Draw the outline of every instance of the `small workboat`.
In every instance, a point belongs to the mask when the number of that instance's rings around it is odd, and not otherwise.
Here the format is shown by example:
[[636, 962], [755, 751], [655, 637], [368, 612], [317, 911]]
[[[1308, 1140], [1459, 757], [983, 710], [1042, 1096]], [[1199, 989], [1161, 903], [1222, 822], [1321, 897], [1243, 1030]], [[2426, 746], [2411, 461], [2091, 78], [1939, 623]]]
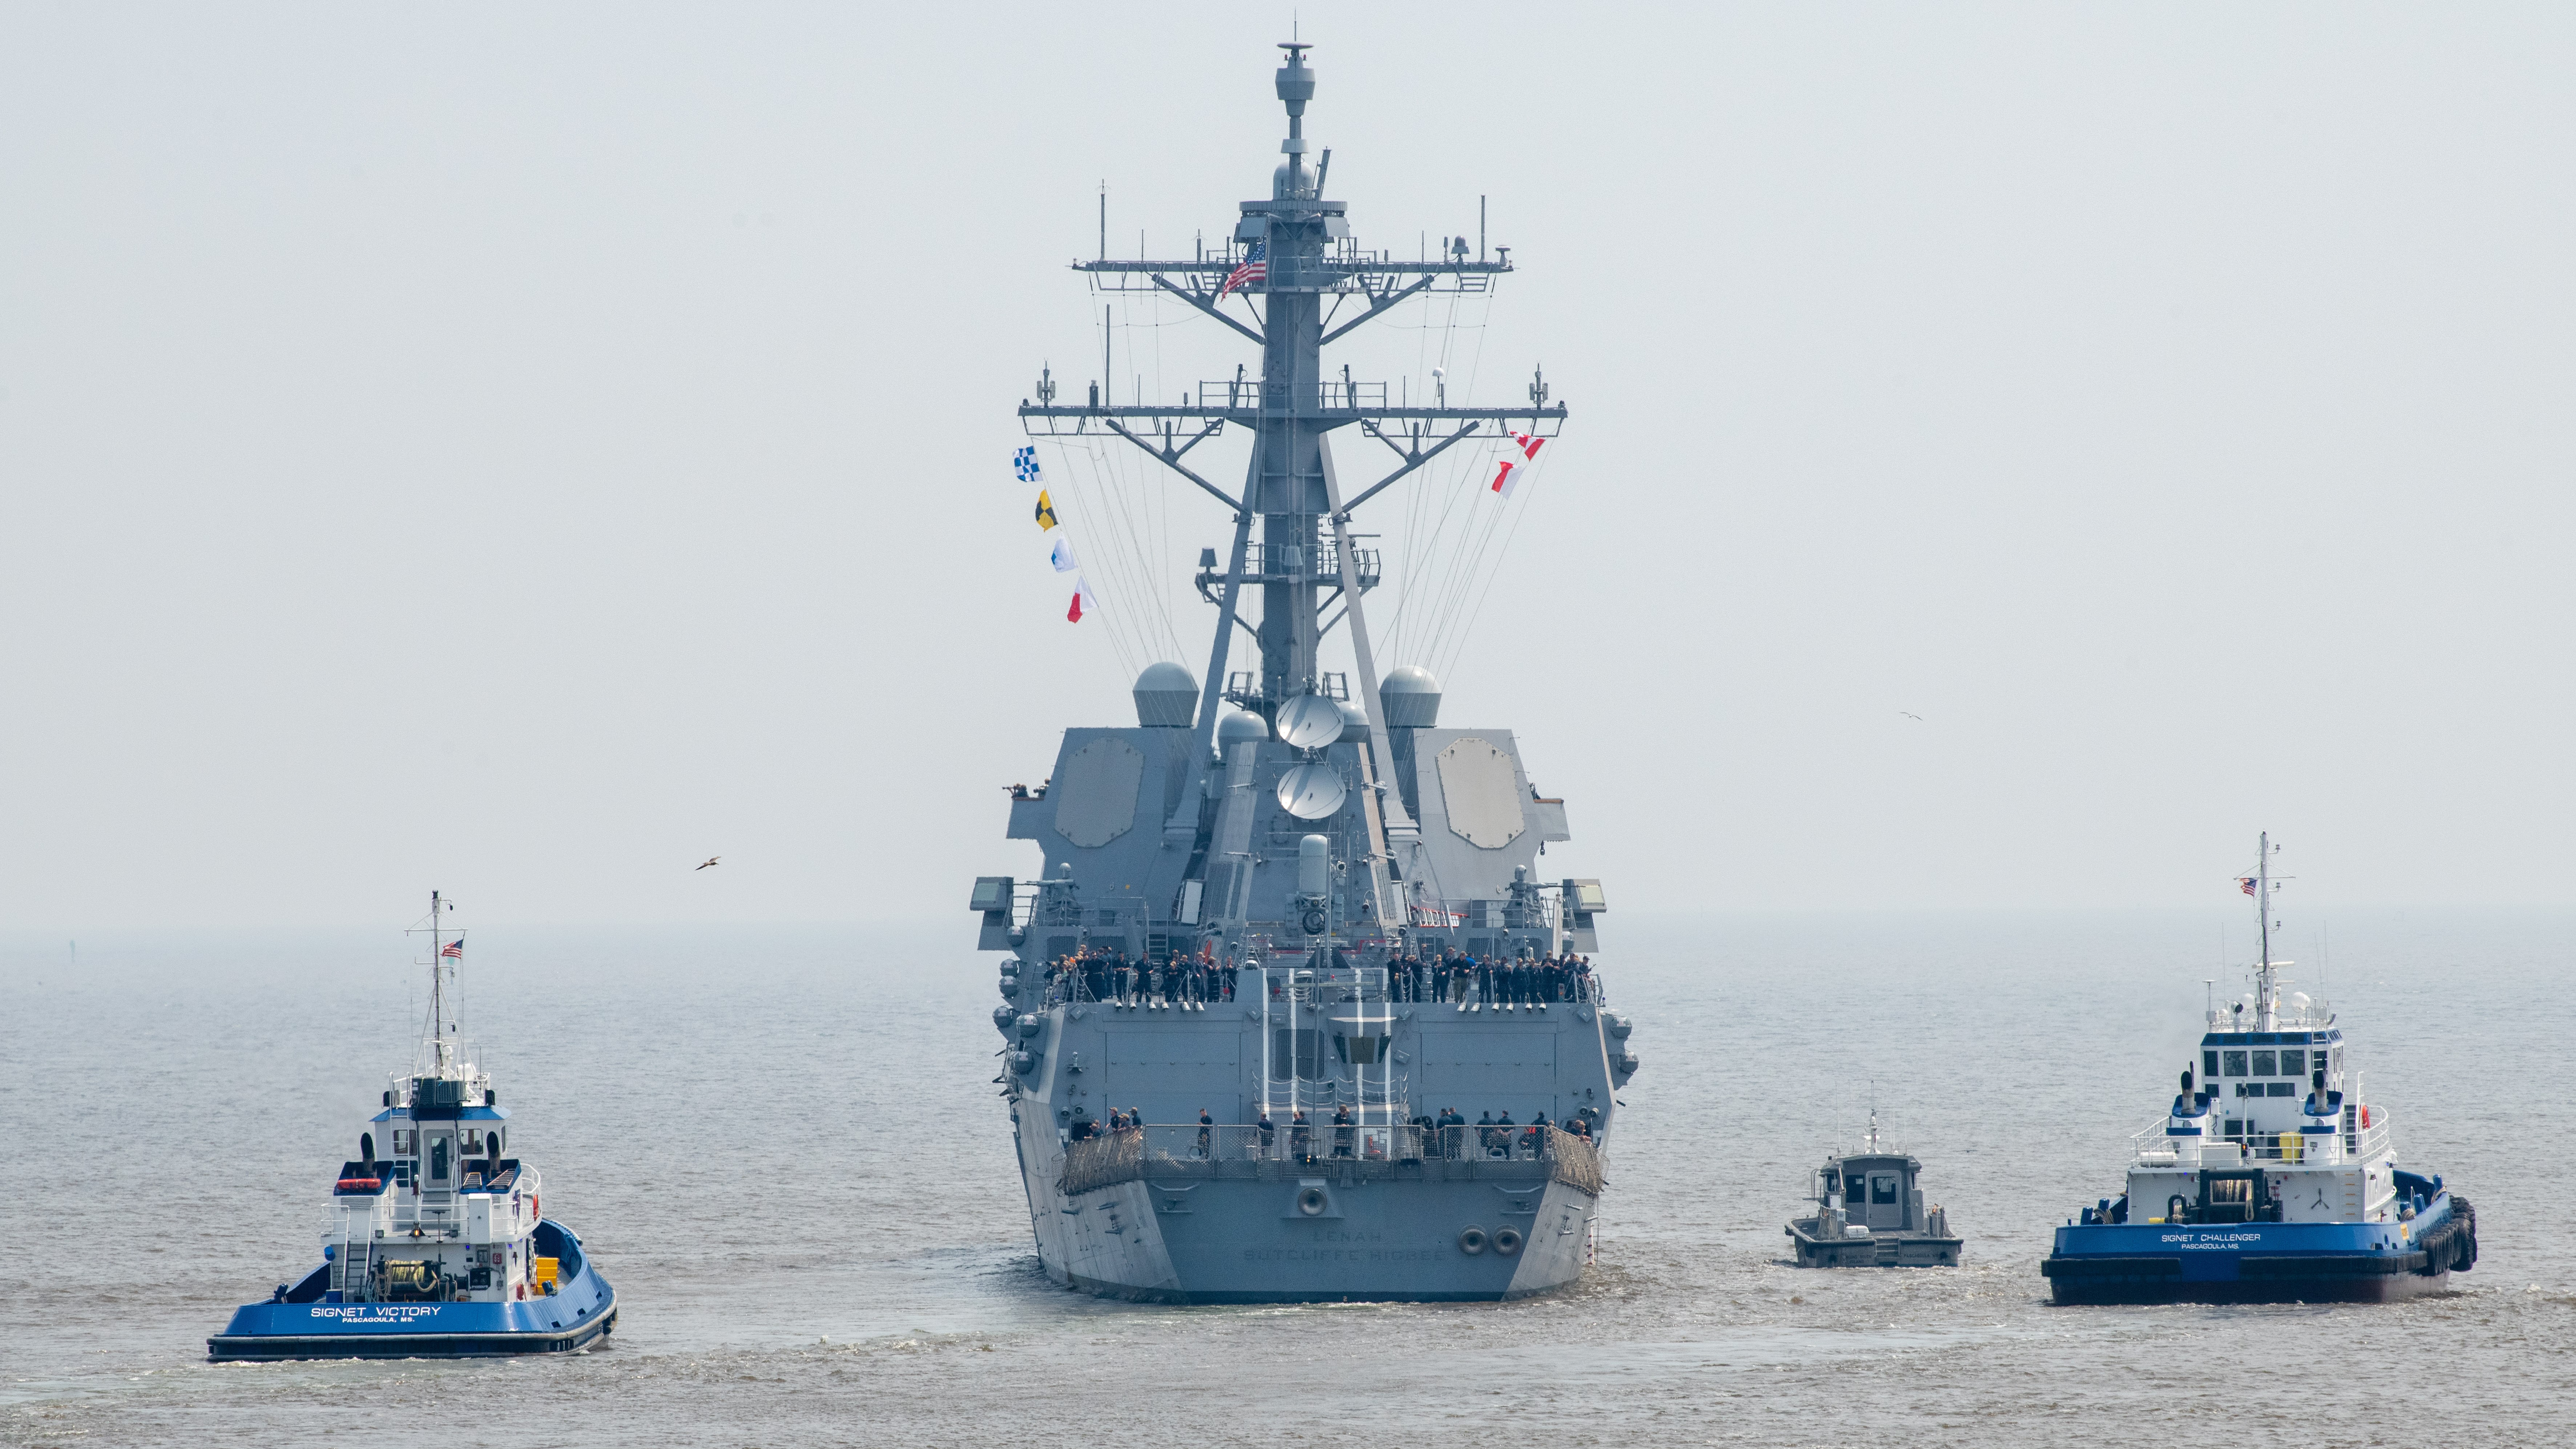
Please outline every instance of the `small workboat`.
[[214, 1361], [337, 1358], [457, 1357], [569, 1351], [584, 1348], [614, 1331], [616, 1295], [572, 1231], [543, 1215], [539, 1171], [510, 1152], [509, 1112], [450, 1019], [450, 989], [464, 952], [464, 932], [449, 930], [444, 917], [454, 906], [433, 892], [427, 926], [431, 978], [429, 1029], [411, 1071], [394, 1077], [333, 1185], [320, 1265], [296, 1282], [278, 1284], [269, 1301], [241, 1306], [208, 1347]]
[[2364, 1098], [2335, 1011], [2303, 992], [2284, 992], [2290, 962], [2271, 958], [2274, 847], [2265, 835], [2254, 871], [2236, 881], [2257, 906], [2259, 951], [2251, 992], [2223, 1007], [2210, 1003], [2197, 1059], [2183, 1069], [2170, 1108], [2136, 1133], [2122, 1197], [2101, 1199], [2055, 1231], [2054, 1251], [2041, 1264], [2056, 1303], [2384, 1301], [2440, 1289], [2478, 1259], [2475, 1210], [2437, 1175], [2401, 1168], [2388, 1111]]
[[1791, 1220], [1783, 1229], [1794, 1245], [1798, 1267], [1957, 1266], [1963, 1240], [1951, 1232], [1944, 1208], [1936, 1204], [1926, 1207], [1918, 1179], [1922, 1167], [1915, 1156], [1881, 1148], [1874, 1109], [1863, 1151], [1830, 1157], [1809, 1179], [1809, 1199], [1818, 1205], [1814, 1215]]

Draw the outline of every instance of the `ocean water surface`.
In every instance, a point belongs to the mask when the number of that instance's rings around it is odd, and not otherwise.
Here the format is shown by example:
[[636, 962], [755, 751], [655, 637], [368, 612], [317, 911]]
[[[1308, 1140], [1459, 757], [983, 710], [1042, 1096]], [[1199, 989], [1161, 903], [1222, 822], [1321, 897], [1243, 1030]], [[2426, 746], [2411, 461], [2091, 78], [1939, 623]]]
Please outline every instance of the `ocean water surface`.
[[[125, 937], [0, 943], [0, 1434], [12, 1445], [785, 1445], [1420, 1443], [1848, 1445], [1863, 1434], [1961, 1446], [2141, 1442], [2564, 1444], [2576, 1435], [2576, 1259], [2555, 1208], [2576, 1197], [2576, 1168], [2545, 1124], [2576, 1089], [2576, 914], [2388, 911], [2335, 918], [2326, 982], [2370, 1101], [2394, 1115], [2402, 1164], [2443, 1174], [2478, 1206], [2483, 1258], [2450, 1292], [2396, 1305], [2051, 1308], [2037, 1267], [2055, 1223], [2118, 1187], [2128, 1134], [2158, 1112], [2193, 1045], [2223, 916], [2191, 913], [1736, 915], [1705, 925], [1617, 916], [1598, 960], [1644, 1061], [1613, 1139], [1599, 1266], [1575, 1289], [1518, 1304], [1175, 1308], [1106, 1302], [1054, 1288], [1037, 1269], [995, 1074], [993, 959], [970, 951], [971, 921], [911, 929], [477, 930], [460, 1015], [513, 1114], [514, 1146], [546, 1172], [549, 1213], [574, 1227], [621, 1295], [619, 1331], [602, 1350], [540, 1361], [208, 1365], [203, 1344], [236, 1306], [313, 1266], [330, 1178], [419, 1031], [424, 983], [399, 932]], [[1926, 1190], [1969, 1241], [1959, 1270], [1800, 1271], [1786, 1266], [1782, 1229], [1810, 1167], [1859, 1135], [1874, 1097], [1887, 1138], [1924, 1158]]]

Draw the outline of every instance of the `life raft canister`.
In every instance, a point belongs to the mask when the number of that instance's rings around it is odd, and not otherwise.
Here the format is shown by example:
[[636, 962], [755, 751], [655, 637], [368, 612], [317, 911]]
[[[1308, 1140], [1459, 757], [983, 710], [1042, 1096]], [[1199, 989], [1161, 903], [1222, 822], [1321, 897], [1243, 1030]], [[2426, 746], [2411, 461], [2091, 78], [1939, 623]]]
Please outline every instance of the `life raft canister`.
[[2370, 1125], [2370, 1108], [2367, 1104], [2360, 1106], [2359, 1125], [2366, 1128]]

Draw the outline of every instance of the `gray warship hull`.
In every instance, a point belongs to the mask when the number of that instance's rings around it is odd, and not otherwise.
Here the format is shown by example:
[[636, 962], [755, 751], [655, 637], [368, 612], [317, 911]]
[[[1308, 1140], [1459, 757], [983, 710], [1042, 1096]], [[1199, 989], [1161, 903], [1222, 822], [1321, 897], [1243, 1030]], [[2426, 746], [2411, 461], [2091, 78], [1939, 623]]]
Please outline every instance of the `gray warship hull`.
[[[1509, 1299], [1558, 1287], [1578, 1279], [1591, 1260], [1598, 1198], [1604, 1186], [1601, 1153], [1573, 1134], [1532, 1124], [1435, 1128], [1361, 1121], [1344, 1129], [1319, 1118], [1301, 1132], [1281, 1112], [1271, 1132], [1240, 1124], [1258, 1114], [1263, 1011], [1221, 1001], [1201, 1010], [1148, 1011], [1087, 1004], [1053, 1007], [1036, 1042], [1047, 1058], [1037, 1087], [1016, 1100], [1015, 1137], [1039, 1256], [1048, 1276], [1072, 1288], [1132, 1299], [1189, 1303]], [[1556, 1003], [1543, 1010], [1461, 1012], [1449, 1003], [1416, 1003], [1383, 1011], [1395, 1048], [1465, 1101], [1503, 1096], [1531, 1114], [1606, 1083], [1601, 1014], [1583, 1003]], [[1147, 1103], [1184, 1095], [1229, 1125], [1156, 1124], [1069, 1141], [1063, 1123], [1083, 1100]], [[1353, 1002], [1287, 1003], [1268, 1011], [1271, 1022], [1329, 1017]], [[1350, 1078], [1301, 1084], [1310, 1098], [1356, 1100], [1363, 1084]], [[1592, 1073], [1560, 1067], [1557, 1054], [1592, 1059]], [[1264, 972], [1247, 969], [1240, 995], [1253, 995]], [[1100, 1078], [1100, 1094], [1080, 1085], [1086, 1074]]]
[[[1564, 1184], [1483, 1171], [1484, 1164], [1428, 1163], [1378, 1174], [1277, 1163], [1283, 1171], [1195, 1175], [1155, 1171], [1140, 1179], [1078, 1195], [1040, 1194], [1057, 1206], [1036, 1221], [1041, 1263], [1055, 1282], [1105, 1296], [1172, 1303], [1277, 1303], [1355, 1301], [1484, 1301], [1512, 1299], [1561, 1287], [1578, 1279], [1588, 1264], [1594, 1196]], [[1524, 1243], [1511, 1255], [1491, 1247], [1491, 1234], [1517, 1226]], [[1299, 1209], [1300, 1195], [1319, 1189], [1328, 1196], [1325, 1212], [1308, 1216]], [[1472, 1255], [1458, 1241], [1470, 1227], [1485, 1231], [1488, 1245]]]
[[[1185, 1302], [1507, 1299], [1572, 1283], [1591, 1260], [1616, 1091], [1639, 1065], [1587, 959], [1605, 903], [1595, 880], [1538, 878], [1543, 846], [1568, 839], [1564, 803], [1533, 788], [1510, 730], [1441, 728], [1438, 681], [1413, 665], [1378, 677], [1364, 599], [1383, 573], [1352, 512], [1452, 447], [1476, 441], [1502, 472], [1464, 485], [1495, 509], [1567, 415], [1534, 370], [1525, 407], [1450, 407], [1444, 382], [1392, 407], [1387, 384], [1324, 374], [1323, 346], [1410, 298], [1487, 292], [1511, 264], [1457, 237], [1414, 261], [1357, 245], [1301, 130], [1315, 80], [1295, 42], [1275, 83], [1290, 129], [1267, 197], [1243, 202], [1228, 239], [1181, 260], [1108, 259], [1075, 263], [1097, 291], [1177, 298], [1260, 347], [1259, 373], [1202, 385], [1179, 402], [1118, 397], [1108, 362], [1083, 401], [1058, 402], [1051, 371], [1018, 412], [1033, 442], [1015, 462], [1022, 480], [1044, 487], [1042, 444], [1135, 446], [1230, 509], [1231, 547], [1202, 550], [1195, 585], [1216, 616], [1204, 684], [1178, 663], [1154, 662], [1135, 681], [1136, 726], [1068, 729], [1044, 785], [1012, 787], [1008, 836], [1040, 851], [1038, 879], [978, 878], [979, 949], [1010, 953], [1001, 966], [1002, 1076], [1037, 1255], [1056, 1282], [1107, 1296]], [[1345, 494], [1330, 442], [1337, 429], [1394, 451], [1394, 470]], [[1201, 475], [1193, 450], [1231, 429], [1250, 434], [1239, 497]], [[1255, 641], [1253, 668], [1227, 669], [1238, 629]], [[1328, 669], [1320, 651], [1337, 629], [1351, 667]], [[1536, 668], [1529, 689], [1557, 688], [1559, 671]], [[1038, 527], [1060, 527], [1042, 491]], [[1094, 606], [1079, 585], [1070, 619]]]

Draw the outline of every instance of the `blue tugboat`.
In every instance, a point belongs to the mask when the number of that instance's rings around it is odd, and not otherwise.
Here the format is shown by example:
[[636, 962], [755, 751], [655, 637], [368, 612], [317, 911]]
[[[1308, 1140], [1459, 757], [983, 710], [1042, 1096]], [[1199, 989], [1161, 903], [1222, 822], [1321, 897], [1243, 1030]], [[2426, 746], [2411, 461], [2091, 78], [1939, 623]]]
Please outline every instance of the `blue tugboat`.
[[280, 1283], [269, 1301], [242, 1306], [207, 1346], [214, 1361], [336, 1358], [454, 1357], [570, 1351], [588, 1346], [614, 1330], [616, 1297], [573, 1232], [542, 1215], [541, 1175], [508, 1151], [509, 1114], [451, 1022], [446, 997], [463, 953], [464, 933], [446, 929], [443, 914], [454, 907], [433, 891], [428, 922], [432, 979], [430, 1028], [411, 1072], [393, 1078], [352, 1159], [343, 1163], [332, 1191], [320, 1265], [295, 1284]]
[[2282, 994], [2288, 962], [2270, 958], [2273, 847], [2264, 835], [2255, 871], [2237, 882], [2257, 905], [2261, 950], [2250, 995], [2209, 1011], [2197, 1069], [2186, 1067], [2170, 1111], [2137, 1134], [2124, 1196], [2101, 1201], [2055, 1232], [2054, 1252], [2041, 1264], [2056, 1303], [2386, 1301], [2440, 1289], [2477, 1259], [2475, 1209], [2435, 1176], [2399, 1168], [2387, 1111], [2363, 1101], [2334, 1013], [2302, 992]]

